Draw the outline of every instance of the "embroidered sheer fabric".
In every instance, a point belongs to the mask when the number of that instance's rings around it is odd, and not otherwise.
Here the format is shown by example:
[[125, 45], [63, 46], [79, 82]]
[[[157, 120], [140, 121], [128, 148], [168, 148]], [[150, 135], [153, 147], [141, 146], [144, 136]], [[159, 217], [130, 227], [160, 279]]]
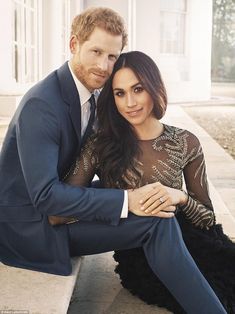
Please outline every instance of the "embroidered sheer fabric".
[[[141, 174], [141, 179], [138, 186], [140, 186], [158, 181], [167, 186], [178, 189], [183, 189], [183, 180], [185, 183], [186, 190], [188, 194], [188, 200], [186, 204], [178, 208], [184, 213], [188, 220], [197, 227], [207, 229], [215, 223], [215, 218], [211, 201], [209, 195], [205, 165], [205, 160], [201, 146], [197, 137], [188, 131], [171, 126], [164, 125], [164, 131], [158, 138], [150, 140], [140, 140], [139, 143], [141, 149], [141, 153], [136, 160], [136, 167]], [[69, 175], [65, 180], [68, 184], [85, 186], [90, 183], [94, 175], [100, 173], [98, 156], [96, 154], [96, 142], [95, 137], [91, 137], [87, 142]], [[133, 182], [127, 181], [129, 188], [136, 188], [135, 180], [135, 176], [133, 173]], [[119, 183], [117, 181], [113, 188], [120, 188]], [[125, 178], [125, 173], [122, 177]]]

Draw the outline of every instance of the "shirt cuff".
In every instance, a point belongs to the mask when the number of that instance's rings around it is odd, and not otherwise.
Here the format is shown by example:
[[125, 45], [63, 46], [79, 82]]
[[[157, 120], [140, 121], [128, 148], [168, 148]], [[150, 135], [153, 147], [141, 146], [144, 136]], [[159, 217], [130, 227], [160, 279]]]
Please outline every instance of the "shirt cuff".
[[128, 216], [128, 194], [126, 190], [124, 190], [124, 200], [122, 210], [120, 219], [121, 218], [127, 218]]

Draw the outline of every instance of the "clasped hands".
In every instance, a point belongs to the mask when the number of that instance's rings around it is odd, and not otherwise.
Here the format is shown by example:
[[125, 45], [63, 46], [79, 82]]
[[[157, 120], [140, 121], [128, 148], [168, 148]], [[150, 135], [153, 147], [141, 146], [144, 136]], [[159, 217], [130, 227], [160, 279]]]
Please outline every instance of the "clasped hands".
[[176, 205], [184, 205], [187, 201], [187, 194], [180, 190], [168, 187], [163, 185], [159, 182], [155, 182], [157, 183], [148, 184], [142, 187], [132, 190], [128, 190], [128, 207], [129, 211], [136, 215], [141, 216], [155, 216], [163, 218], [169, 218], [173, 217], [176, 209]]

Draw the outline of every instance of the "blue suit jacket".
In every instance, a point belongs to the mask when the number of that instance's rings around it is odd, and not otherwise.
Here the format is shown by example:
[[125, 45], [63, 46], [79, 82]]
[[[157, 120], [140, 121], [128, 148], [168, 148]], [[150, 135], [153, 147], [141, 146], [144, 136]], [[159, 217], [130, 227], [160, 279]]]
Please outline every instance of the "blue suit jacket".
[[51, 74], [32, 88], [23, 98], [11, 122], [3, 144], [0, 159], [0, 260], [4, 263], [9, 265], [63, 275], [68, 275], [71, 271], [68, 232], [66, 225], [52, 227], [48, 222], [48, 215], [72, 216], [84, 221], [104, 221], [114, 226], [119, 223], [120, 216], [123, 200], [123, 191], [111, 189], [98, 189], [69, 186], [61, 181], [79, 152], [81, 141], [81, 112], [79, 96], [67, 63]]

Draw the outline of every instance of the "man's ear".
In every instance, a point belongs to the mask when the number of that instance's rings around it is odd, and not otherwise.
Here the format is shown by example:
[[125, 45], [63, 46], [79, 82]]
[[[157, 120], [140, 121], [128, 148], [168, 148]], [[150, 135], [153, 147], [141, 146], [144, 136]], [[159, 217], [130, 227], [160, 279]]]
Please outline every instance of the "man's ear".
[[77, 37], [76, 35], [72, 35], [70, 39], [70, 45], [69, 43], [71, 53], [74, 54], [75, 54], [79, 46], [79, 42]]

